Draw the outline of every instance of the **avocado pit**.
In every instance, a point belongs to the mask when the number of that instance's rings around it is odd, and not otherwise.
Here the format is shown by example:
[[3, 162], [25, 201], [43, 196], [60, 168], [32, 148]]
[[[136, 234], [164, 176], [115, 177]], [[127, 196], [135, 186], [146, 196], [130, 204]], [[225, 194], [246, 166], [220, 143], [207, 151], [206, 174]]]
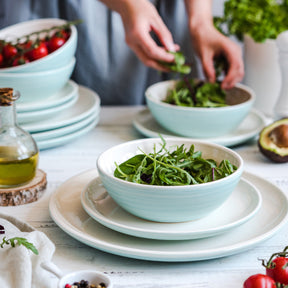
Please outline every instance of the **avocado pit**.
[[288, 117], [274, 122], [263, 129], [260, 133], [258, 142], [258, 146], [263, 155], [275, 162], [281, 163], [288, 162]]
[[279, 147], [287, 147], [288, 149], [288, 124], [282, 124], [280, 125], [275, 127], [269, 134], [269, 136], [272, 142], [273, 142]]

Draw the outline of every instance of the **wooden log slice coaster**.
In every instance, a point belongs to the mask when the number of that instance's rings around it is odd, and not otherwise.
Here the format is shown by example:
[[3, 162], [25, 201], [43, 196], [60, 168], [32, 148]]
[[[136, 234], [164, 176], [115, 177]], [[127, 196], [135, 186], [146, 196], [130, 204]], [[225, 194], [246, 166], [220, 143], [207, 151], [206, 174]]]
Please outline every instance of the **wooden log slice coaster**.
[[47, 185], [46, 173], [42, 170], [38, 169], [34, 178], [28, 183], [24, 185], [5, 189], [0, 189], [0, 206], [14, 206], [26, 204], [34, 202], [38, 200], [42, 195]]

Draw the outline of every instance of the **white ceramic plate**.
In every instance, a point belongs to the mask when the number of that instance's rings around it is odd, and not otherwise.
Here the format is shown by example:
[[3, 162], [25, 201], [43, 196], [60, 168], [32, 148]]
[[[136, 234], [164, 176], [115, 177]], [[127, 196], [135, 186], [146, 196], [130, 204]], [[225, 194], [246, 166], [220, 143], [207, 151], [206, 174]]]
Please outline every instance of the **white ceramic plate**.
[[46, 109], [53, 107], [58, 106], [78, 96], [78, 86], [74, 81], [70, 80], [69, 80], [63, 88], [58, 92], [44, 100], [40, 101], [36, 101], [29, 103], [23, 103], [19, 102], [18, 104], [16, 101], [16, 111], [19, 112], [28, 112], [41, 110]]
[[51, 117], [53, 117], [58, 114], [69, 108], [76, 103], [76, 102], [78, 98], [78, 94], [74, 94], [76, 95], [70, 99], [66, 102], [60, 104], [60, 105], [52, 107], [46, 109], [24, 112], [17, 112], [17, 119], [19, 124], [21, 125], [25, 123], [28, 123], [36, 121], [41, 121]]
[[[201, 139], [203, 140], [226, 146], [231, 146], [240, 144], [249, 140], [256, 136], [261, 130], [265, 127], [266, 123], [265, 117], [259, 112], [253, 109], [251, 111], [238, 128], [232, 133], [219, 137]], [[174, 134], [162, 127], [156, 121], [148, 109], [143, 109], [145, 110], [140, 111], [136, 117], [133, 122], [134, 127], [142, 134], [147, 137], [159, 137], [159, 133], [160, 134], [165, 137], [169, 137], [173, 136], [182, 138], [181, 136]]]
[[40, 150], [42, 150], [52, 148], [66, 144], [71, 142], [72, 141], [77, 139], [90, 131], [98, 124], [99, 120], [99, 116], [100, 115], [96, 116], [94, 120], [93, 120], [85, 126], [71, 133], [65, 135], [43, 140], [36, 140], [37, 145]]
[[94, 121], [98, 117], [99, 119], [99, 113], [93, 113], [86, 118], [80, 121], [73, 124], [67, 126], [54, 129], [42, 132], [38, 132], [32, 133], [31, 134], [36, 141], [42, 141], [54, 138], [62, 137], [62, 136], [75, 132], [80, 129], [83, 128]]
[[266, 180], [252, 174], [244, 173], [243, 178], [248, 180], [260, 191], [262, 198], [262, 204], [260, 209], [256, 215], [250, 220], [243, 224], [225, 233], [212, 237], [193, 240], [186, 240], [168, 241], [139, 238], [123, 234], [105, 227], [89, 216], [82, 207], [80, 198], [81, 192], [94, 178], [98, 176], [98, 171], [94, 169], [75, 176], [69, 179], [60, 186], [51, 197], [49, 205], [50, 215], [59, 227], [64, 231], [79, 241], [97, 249], [114, 254], [132, 258], [159, 261], [175, 262], [194, 261], [217, 258], [230, 255], [244, 251], [266, 240], [272, 236], [282, 228], [287, 221], [288, 217], [288, 203], [287, 198], [283, 192], [275, 185]]
[[208, 216], [198, 220], [178, 223], [164, 223], [148, 221], [135, 216], [127, 212], [117, 205], [117, 204], [109, 195], [103, 186], [100, 178], [96, 177], [81, 193], [81, 200], [84, 210], [94, 219], [105, 226], [112, 229], [129, 235], [151, 239], [166, 240], [179, 240], [196, 239], [213, 236], [225, 232], [242, 224], [249, 220], [257, 213], [261, 206], [262, 199], [259, 191], [248, 181], [241, 179], [238, 185], [232, 194], [222, 206]]
[[93, 113], [98, 113], [100, 108], [100, 98], [97, 93], [83, 86], [79, 86], [79, 96], [75, 104], [61, 113], [54, 117], [46, 120], [40, 121], [33, 123], [27, 123], [20, 126], [24, 129], [29, 132], [37, 132], [50, 130], [69, 125], [80, 121], [87, 117]]

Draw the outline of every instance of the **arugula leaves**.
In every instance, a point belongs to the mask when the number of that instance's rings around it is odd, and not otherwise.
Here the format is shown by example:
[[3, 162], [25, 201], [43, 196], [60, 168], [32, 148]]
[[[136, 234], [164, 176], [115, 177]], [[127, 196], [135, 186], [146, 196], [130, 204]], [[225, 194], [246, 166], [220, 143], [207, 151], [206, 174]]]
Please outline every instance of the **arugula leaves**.
[[263, 42], [267, 39], [276, 39], [280, 33], [288, 29], [288, 1], [286, 0], [278, 1], [280, 0], [227, 0], [224, 5], [224, 15], [221, 17], [214, 17], [214, 24], [219, 31], [226, 35], [235, 35], [241, 42], [245, 33], [255, 40], [255, 42]]
[[160, 62], [162, 66], [163, 66], [171, 70], [171, 71], [183, 74], [188, 74], [191, 72], [191, 68], [189, 65], [185, 64], [186, 62], [185, 57], [182, 52], [178, 51], [179, 52], [170, 52], [172, 51], [168, 52], [174, 55], [174, 62]]
[[191, 145], [189, 149], [185, 148], [183, 144], [172, 150], [166, 148], [166, 142], [161, 136], [162, 142], [160, 150], [156, 152], [156, 145], [154, 145], [153, 152], [147, 154], [139, 148], [142, 153], [134, 156], [119, 165], [115, 162], [116, 168], [114, 171], [114, 176], [123, 180], [140, 184], [167, 186], [189, 185], [205, 183], [217, 180], [226, 177], [236, 171], [237, 167], [231, 164], [230, 161], [223, 159], [219, 165], [212, 159], [202, 159], [202, 152], [196, 151], [194, 145]]
[[222, 90], [220, 82], [210, 83], [206, 83], [203, 81], [198, 81], [198, 82], [193, 79], [183, 79], [185, 80], [180, 80], [176, 83], [175, 88], [170, 90], [167, 95], [167, 97], [162, 101], [173, 105], [189, 107], [220, 107], [227, 106], [226, 102], [226, 94], [224, 90]]
[[[7, 237], [3, 237], [2, 242], [1, 244], [0, 242], [0, 247], [3, 248], [4, 248], [4, 245], [11, 245], [12, 247], [16, 247], [16, 245], [21, 245], [25, 246], [28, 250], [31, 250], [34, 254], [38, 255], [39, 253], [36, 247], [25, 238], [20, 237], [16, 237], [8, 239], [5, 238]], [[4, 227], [1, 225], [0, 226], [0, 230], [3, 231], [4, 231]], [[4, 232], [3, 233], [0, 234], [4, 234]]]

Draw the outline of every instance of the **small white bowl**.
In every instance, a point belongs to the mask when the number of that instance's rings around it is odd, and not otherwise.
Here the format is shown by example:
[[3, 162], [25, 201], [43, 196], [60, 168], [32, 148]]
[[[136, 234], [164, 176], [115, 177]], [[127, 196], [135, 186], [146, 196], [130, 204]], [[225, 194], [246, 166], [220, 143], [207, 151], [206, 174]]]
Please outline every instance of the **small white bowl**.
[[163, 102], [167, 95], [169, 90], [173, 88], [177, 82], [177, 80], [170, 80], [156, 83], [152, 85], [146, 90], [145, 95], [148, 107], [155, 120], [163, 127], [169, 131], [174, 133], [180, 136], [196, 138], [209, 138], [221, 136], [229, 133], [237, 128], [245, 118], [251, 109], [255, 100], [255, 94], [253, 90], [241, 84], [237, 84], [233, 89], [227, 91], [227, 98], [228, 104], [234, 102], [233, 105], [222, 107], [209, 108], [201, 107], [186, 107], [174, 105]]
[[64, 274], [53, 262], [47, 261], [43, 261], [45, 262], [41, 262], [40, 266], [44, 269], [55, 275], [59, 279], [57, 287], [60, 288], [65, 288], [65, 285], [68, 284], [72, 285], [75, 282], [80, 282], [81, 280], [88, 281], [90, 285], [91, 284], [95, 284], [96, 285], [101, 283], [105, 283], [106, 288], [110, 288], [114, 287], [109, 277], [103, 273], [99, 272], [95, 270], [80, 270]]
[[98, 272], [94, 270], [79, 270], [65, 275], [60, 278], [57, 288], [65, 288], [65, 285], [68, 284], [72, 285], [75, 282], [79, 282], [82, 280], [88, 281], [90, 283], [88, 284], [93, 284], [97, 286], [97, 284], [104, 283], [106, 287], [107, 288], [112, 288], [113, 286], [111, 281], [110, 278], [103, 273]]
[[[61, 47], [55, 51], [40, 59], [33, 61], [29, 63], [13, 67], [5, 68], [0, 68], [0, 73], [7, 73], [32, 72], [43, 71], [60, 68], [70, 63], [75, 54], [77, 46], [78, 35], [76, 27], [73, 25], [71, 25], [71, 34], [69, 38], [65, 44]], [[0, 39], [10, 41], [16, 38], [35, 32], [45, 29], [48, 29], [55, 26], [59, 26], [64, 24], [68, 21], [62, 19], [54, 18], [45, 18], [43, 19], [37, 19], [19, 23], [5, 28], [0, 30]]]
[[175, 150], [176, 146], [184, 145], [188, 150], [192, 144], [195, 146], [195, 151], [201, 151], [203, 159], [214, 159], [218, 164], [223, 160], [229, 160], [231, 164], [236, 166], [237, 170], [227, 177], [211, 182], [199, 184], [175, 186], [162, 186], [139, 184], [120, 179], [114, 176], [114, 172], [116, 168], [115, 162], [119, 165], [137, 154], [143, 154], [139, 149], [149, 154], [154, 152], [154, 145], [157, 152], [162, 146], [162, 141], [158, 138], [150, 138], [127, 142], [113, 147], [107, 150], [100, 155], [97, 161], [97, 166], [102, 183], [109, 194], [122, 208], [134, 215], [148, 220], [162, 222], [175, 222], [188, 221], [198, 219], [207, 215], [223, 204], [230, 195], [240, 180], [243, 170], [243, 161], [239, 154], [228, 148], [219, 145], [198, 140], [174, 138], [166, 138], [166, 149]]

